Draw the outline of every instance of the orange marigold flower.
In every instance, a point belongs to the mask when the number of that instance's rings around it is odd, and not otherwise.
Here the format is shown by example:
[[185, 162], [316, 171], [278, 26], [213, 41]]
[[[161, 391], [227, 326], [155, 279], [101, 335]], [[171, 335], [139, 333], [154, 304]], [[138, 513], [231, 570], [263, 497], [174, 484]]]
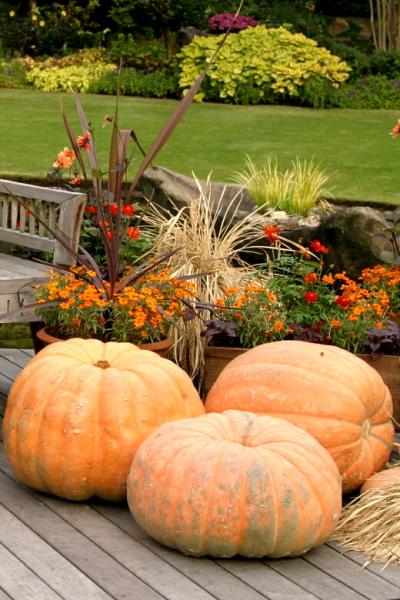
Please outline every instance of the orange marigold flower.
[[79, 136], [76, 140], [76, 145], [80, 148], [84, 150], [88, 150], [90, 146], [90, 142], [89, 142], [91, 135], [89, 131], [85, 131], [84, 135]]
[[316, 282], [318, 278], [318, 275], [314, 272], [310, 272], [312, 273], [306, 273], [308, 274], [304, 275], [304, 281], [307, 283], [311, 283], [311, 284]]
[[281, 321], [276, 321], [273, 327], [274, 331], [279, 331], [283, 330], [285, 326], [283, 322]]
[[318, 293], [314, 291], [309, 291], [304, 294], [304, 298], [306, 302], [310, 303], [314, 303], [318, 301]]
[[323, 281], [328, 284], [331, 285], [334, 283], [334, 277], [333, 279], [332, 275], [326, 274], [328, 275], [323, 275], [322, 280]]
[[335, 302], [336, 304], [342, 308], [346, 309], [349, 307], [350, 303], [349, 299], [344, 297], [345, 296], [337, 296]]
[[57, 159], [53, 164], [53, 166], [57, 168], [71, 168], [73, 162], [76, 158], [75, 152], [67, 147], [64, 147], [64, 150], [57, 154]]
[[72, 186], [76, 186], [80, 184], [83, 179], [82, 177], [78, 176], [74, 178], [70, 181], [70, 183]]
[[333, 328], [338, 329], [342, 327], [342, 323], [339, 320], [333, 319], [330, 322], [330, 326]]
[[135, 240], [139, 238], [141, 234], [140, 230], [136, 227], [128, 227], [126, 233], [127, 237], [132, 240]]
[[134, 205], [130, 204], [126, 205], [122, 208], [122, 214], [126, 216], [132, 216], [136, 213]]
[[273, 242], [277, 242], [279, 239], [280, 228], [276, 225], [268, 225], [270, 226], [265, 226], [263, 229], [264, 237], [269, 241]]
[[393, 139], [397, 137], [400, 133], [400, 118], [397, 122], [397, 123], [393, 129], [392, 130], [390, 134], [391, 135]]
[[329, 253], [329, 249], [323, 245], [322, 244], [319, 240], [313, 240], [309, 245], [314, 251], [315, 252], [324, 254], [328, 254]]

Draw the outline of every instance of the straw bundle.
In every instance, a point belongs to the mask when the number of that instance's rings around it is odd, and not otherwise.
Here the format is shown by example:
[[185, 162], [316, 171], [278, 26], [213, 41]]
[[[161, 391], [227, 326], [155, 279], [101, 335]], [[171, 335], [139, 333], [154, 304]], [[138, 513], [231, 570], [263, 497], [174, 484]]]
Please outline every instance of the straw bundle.
[[365, 492], [351, 502], [344, 508], [338, 525], [330, 540], [338, 542], [346, 548], [359, 551], [365, 553], [368, 557], [363, 566], [366, 566], [372, 562], [384, 563], [383, 569], [393, 563], [400, 564], [400, 483], [395, 483], [381, 488], [371, 489]]
[[[198, 300], [205, 304], [214, 304], [216, 299], [222, 296], [222, 289], [237, 286], [242, 279], [254, 273], [254, 268], [240, 258], [239, 253], [245, 251], [249, 253], [261, 247], [260, 242], [263, 236], [263, 228], [266, 224], [266, 214], [256, 210], [240, 218], [240, 192], [229, 202], [224, 202], [224, 190], [218, 199], [212, 199], [210, 178], [203, 185], [195, 178], [198, 189], [198, 196], [187, 200], [187, 206], [179, 210], [176, 206], [172, 213], [152, 203], [144, 216], [144, 220], [147, 226], [154, 230], [156, 251], [163, 252], [180, 248], [168, 261], [176, 276], [192, 276]], [[200, 336], [204, 325], [199, 318], [185, 323], [181, 331], [175, 329], [175, 360], [193, 376], [201, 376], [204, 363], [204, 337]], [[205, 312], [203, 318], [209, 318], [209, 314]]]

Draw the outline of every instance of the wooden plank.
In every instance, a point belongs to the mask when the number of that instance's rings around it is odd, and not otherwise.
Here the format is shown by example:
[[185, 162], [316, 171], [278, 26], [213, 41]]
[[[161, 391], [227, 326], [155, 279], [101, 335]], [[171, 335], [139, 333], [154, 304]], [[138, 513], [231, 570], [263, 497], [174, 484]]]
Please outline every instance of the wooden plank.
[[[365, 569], [372, 572], [395, 585], [400, 589], [400, 566], [396, 565], [390, 565], [383, 570], [385, 564], [381, 563], [370, 563]], [[360, 552], [347, 550], [342, 546], [336, 542], [328, 542], [327, 546], [333, 549], [341, 555], [344, 555], [355, 562], [357, 571], [358, 573], [358, 568], [363, 566], [367, 559], [367, 555]], [[400, 592], [399, 597], [400, 599]]]
[[2, 179], [0, 179], [0, 193], [19, 196], [22, 197], [35, 200], [40, 200], [56, 204], [62, 203], [72, 198], [81, 198], [86, 199], [86, 196], [80, 192], [76, 192], [28, 184]]
[[22, 368], [29, 362], [33, 355], [28, 355], [19, 349], [5, 348], [0, 350], [0, 357]]
[[[270, 575], [266, 569], [260, 569], [264, 572], [263, 589], [258, 592], [230, 573], [225, 569], [223, 564], [219, 565], [212, 559], [193, 559], [161, 545], [153, 540], [138, 526], [125, 506], [110, 506], [104, 503], [90, 503], [93, 508], [132, 537], [183, 574], [185, 574], [219, 600], [261, 600], [271, 597], [269, 593]], [[313, 600], [314, 596], [308, 595], [300, 598], [306, 600]], [[289, 585], [292, 592], [296, 585]]]
[[[360, 594], [346, 586], [337, 580], [300, 557], [300, 558], [290, 560], [286, 559], [282, 559], [271, 561], [267, 563], [272, 569], [303, 588], [314, 595], [321, 600], [361, 600], [365, 600], [365, 596]], [[379, 595], [374, 600], [380, 600]]]
[[[139, 598], [143, 600], [159, 600], [166, 597], [153, 590], [94, 543], [51, 510], [41, 501], [6, 475], [0, 470], [0, 503], [78, 569], [116, 600], [126, 600], [130, 598]], [[78, 511], [84, 512], [89, 508], [85, 505], [74, 505]], [[1, 451], [2, 464], [5, 462], [2, 449]], [[38, 595], [32, 597], [42, 600], [42, 596]]]
[[37, 576], [48, 584], [51, 589], [60, 594], [64, 600], [75, 600], [83, 596], [87, 600], [110, 600], [111, 596], [99, 588], [94, 582], [84, 575], [29, 528], [22, 523], [6, 509], [0, 505], [0, 537], [2, 545]]
[[185, 576], [133, 538], [89, 506], [75, 505], [49, 496], [41, 497], [42, 502], [67, 522], [110, 555], [114, 557], [118, 562], [152, 588], [167, 598], [178, 600], [211, 600], [213, 596]]
[[1, 583], [0, 585], [0, 600], [12, 600], [9, 595], [5, 593], [5, 592], [1, 587]]
[[30, 600], [34, 599], [47, 600], [60, 600], [61, 596], [49, 588], [45, 582], [44, 582], [7, 550], [0, 542], [0, 578], [1, 584], [6, 593], [12, 598], [16, 600]]
[[3, 357], [4, 356], [0, 356], [0, 374], [4, 377], [13, 381], [14, 381], [17, 376], [21, 370], [20, 366], [19, 366]]
[[[319, 598], [303, 587], [295, 580], [288, 579], [285, 573], [278, 573], [271, 568], [270, 564], [260, 561], [233, 559], [218, 561], [218, 564], [245, 584], [262, 593], [264, 591], [269, 600], [308, 600]], [[287, 559], [288, 564], [297, 559]]]
[[341, 555], [327, 546], [323, 546], [315, 549], [305, 555], [304, 560], [312, 564], [344, 584], [371, 600], [392, 600], [400, 595], [400, 588], [385, 580], [372, 572], [356, 566], [353, 561], [343, 555]]

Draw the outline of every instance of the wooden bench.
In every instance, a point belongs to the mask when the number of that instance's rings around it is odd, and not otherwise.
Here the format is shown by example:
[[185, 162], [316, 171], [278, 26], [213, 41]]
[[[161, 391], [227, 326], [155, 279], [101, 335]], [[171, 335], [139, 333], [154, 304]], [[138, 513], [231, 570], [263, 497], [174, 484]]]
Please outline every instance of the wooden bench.
[[[0, 179], [0, 242], [17, 246], [33, 251], [43, 251], [52, 253], [52, 260], [55, 265], [73, 265], [74, 260], [70, 253], [51, 234], [45, 227], [44, 222], [54, 231], [62, 235], [65, 242], [76, 250], [78, 246], [80, 230], [86, 199], [86, 194], [31, 185]], [[33, 309], [24, 309], [24, 306], [34, 302], [33, 286], [48, 279], [49, 266], [3, 252], [0, 255], [0, 323], [32, 322], [39, 321]], [[28, 210], [19, 202], [18, 197], [30, 209]], [[36, 214], [44, 223], [38, 221]]]

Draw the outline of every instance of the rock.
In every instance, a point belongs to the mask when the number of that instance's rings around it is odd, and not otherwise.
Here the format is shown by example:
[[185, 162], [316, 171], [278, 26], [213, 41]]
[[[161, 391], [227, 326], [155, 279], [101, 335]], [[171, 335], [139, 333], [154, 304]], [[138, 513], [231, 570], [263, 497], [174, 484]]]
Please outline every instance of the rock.
[[210, 33], [196, 28], [197, 27], [189, 26], [178, 30], [176, 38], [177, 47], [181, 48], [191, 42], [195, 36], [207, 36], [211, 35]]
[[[400, 207], [393, 210], [381, 210], [367, 206], [340, 206], [330, 205], [327, 211], [318, 207], [306, 217], [295, 215], [288, 215], [282, 211], [273, 211], [265, 215], [265, 225], [278, 225], [284, 237], [307, 245], [316, 238], [331, 249], [327, 259], [335, 271], [346, 271], [350, 277], [357, 278], [363, 269], [381, 263], [400, 263], [400, 257], [395, 258], [390, 238], [390, 232], [400, 219]], [[141, 188], [146, 197], [153, 197], [154, 201], [173, 211], [187, 205], [188, 199], [199, 197], [199, 188], [194, 178], [179, 174], [161, 167], [147, 169], [141, 183]], [[237, 185], [200, 180], [199, 185], [210, 195], [212, 208], [219, 204], [221, 213], [230, 217], [234, 215], [232, 225], [242, 218], [255, 210], [256, 206], [248, 191]], [[259, 255], [242, 256], [250, 262], [257, 262], [265, 256], [265, 248]], [[264, 242], [266, 248], [271, 242]], [[397, 238], [400, 245], [399, 234]]]
[[[154, 201], [169, 209], [174, 205], [179, 209], [187, 205], [189, 199], [199, 197], [199, 188], [194, 178], [183, 175], [162, 167], [156, 167], [147, 169], [140, 183], [141, 190], [147, 198], [152, 197]], [[221, 214], [235, 212], [235, 222], [247, 214], [255, 210], [256, 205], [247, 190], [238, 185], [200, 180], [201, 189], [210, 195], [212, 207], [220, 203], [222, 207]]]
[[358, 207], [337, 207], [325, 220], [321, 235], [326, 243], [331, 249], [330, 258], [335, 265], [337, 271], [346, 270], [351, 277], [357, 277], [363, 268], [376, 265], [383, 262], [394, 263], [393, 249], [386, 231], [389, 224], [380, 211], [366, 206]]
[[347, 32], [350, 28], [350, 26], [347, 20], [343, 18], [339, 17], [336, 17], [332, 22], [329, 27], [329, 34], [333, 37], [337, 37]]

